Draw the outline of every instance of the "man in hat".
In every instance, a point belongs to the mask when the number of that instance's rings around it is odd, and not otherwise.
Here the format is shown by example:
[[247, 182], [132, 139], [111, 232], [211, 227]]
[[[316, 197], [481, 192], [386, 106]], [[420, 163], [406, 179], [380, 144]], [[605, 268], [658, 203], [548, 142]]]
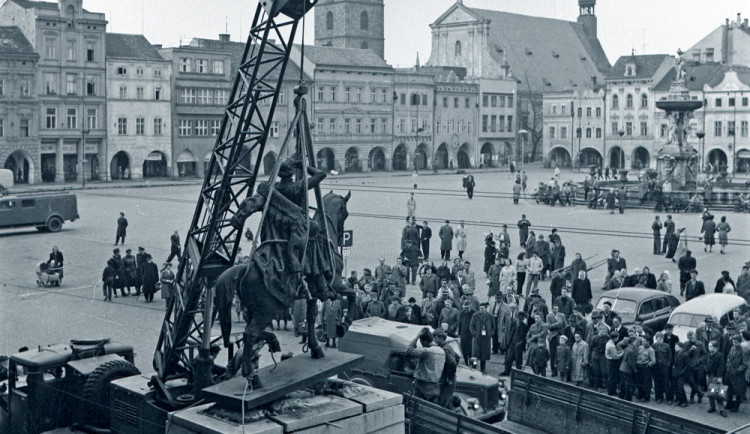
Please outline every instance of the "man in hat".
[[116, 240], [114, 244], [116, 246], [120, 241], [124, 245], [126, 234], [126, 229], [128, 225], [128, 222], [125, 216], [124, 212], [120, 212], [117, 221]]
[[560, 340], [559, 337], [564, 333], [567, 328], [567, 320], [565, 315], [559, 311], [559, 304], [552, 304], [552, 311], [547, 315], [546, 322], [548, 331], [549, 347], [550, 358], [551, 376], [553, 377], [557, 376], [558, 371], [556, 354]]
[[653, 234], [653, 254], [660, 254], [661, 248], [661, 230], [663, 226], [658, 215], [656, 215], [651, 227]]
[[401, 248], [404, 249], [409, 242], [415, 246], [419, 249], [420, 237], [418, 228], [413, 218], [406, 217], [406, 224], [402, 230], [401, 244]]
[[495, 323], [495, 330], [492, 336], [492, 353], [496, 354], [500, 351], [499, 331], [502, 327], [501, 322], [501, 316], [502, 312], [508, 310], [508, 306], [504, 303], [503, 296], [504, 296], [502, 292], [497, 292], [489, 302], [488, 311], [492, 316]]
[[471, 301], [467, 300], [461, 305], [461, 311], [459, 315], [458, 333], [461, 351], [466, 365], [469, 365], [469, 360], [472, 356], [472, 351], [473, 337], [471, 327], [472, 316], [479, 310], [473, 308]]
[[698, 271], [694, 269], [690, 271], [690, 281], [686, 282], [684, 291], [686, 302], [694, 298], [705, 294], [705, 290], [703, 282], [697, 280]]
[[529, 236], [529, 228], [531, 225], [530, 221], [527, 219], [525, 214], [522, 214], [522, 218], [518, 221], [517, 225], [519, 229], [520, 246], [524, 248], [526, 247], [526, 242]]
[[428, 221], [425, 220], [421, 226], [417, 226], [417, 229], [419, 229], [419, 234], [422, 251], [422, 255], [425, 261], [429, 258], [430, 246], [430, 242], [432, 235], [432, 230], [428, 225]]
[[391, 267], [385, 263], [385, 258], [380, 256], [378, 265], [375, 269], [374, 276], [379, 286], [383, 286], [384, 280], [386, 279], [386, 275], [391, 273]]
[[667, 252], [667, 248], [671, 237], [675, 235], [675, 230], [676, 228], [675, 223], [672, 219], [672, 215], [668, 214], [664, 223], [665, 234], [662, 242], [661, 253], [664, 254]]
[[456, 337], [457, 335], [459, 319], [459, 313], [458, 309], [453, 306], [453, 299], [448, 298], [442, 301], [444, 306], [442, 309], [439, 316], [438, 324], [442, 326], [444, 324], [448, 325], [444, 327], [447, 334], [452, 337]]
[[419, 285], [424, 299], [425, 295], [428, 291], [436, 295], [439, 285], [437, 276], [432, 273], [432, 267], [424, 267], [424, 273], [421, 277], [420, 283]]
[[440, 228], [439, 233], [439, 237], [441, 240], [441, 259], [450, 260], [450, 253], [452, 249], [452, 241], [454, 237], [454, 232], [451, 226], [449, 220], [445, 220], [445, 225]]
[[159, 271], [157, 265], [152, 260], [152, 256], [146, 252], [145, 257], [146, 262], [143, 264], [142, 273], [142, 289], [146, 302], [151, 302], [156, 291], [156, 285], [159, 281]]
[[703, 323], [698, 325], [695, 334], [696, 340], [702, 342], [707, 347], [710, 342], [715, 340], [720, 341], [724, 333], [721, 327], [715, 323], [715, 319], [711, 315], [707, 315], [705, 318]]
[[132, 253], [132, 249], [126, 249], [126, 254], [123, 258], [125, 281], [124, 279], [123, 286], [127, 289], [127, 293], [124, 295], [130, 295], [130, 288], [135, 286], [136, 290], [138, 286], [137, 279], [137, 272], [136, 257]]
[[145, 257], [147, 254], [144, 247], [138, 247], [138, 252], [136, 255], [136, 290], [135, 295], [139, 296], [141, 292], [142, 279], [143, 269], [143, 265], [147, 262]]
[[534, 247], [534, 251], [542, 261], [543, 267], [541, 274], [541, 279], [544, 280], [545, 275], [547, 271], [551, 269], [550, 254], [550, 247], [549, 242], [546, 241], [543, 234], [540, 234], [536, 242]]
[[170, 262], [173, 258], [177, 257], [178, 261], [182, 260], [181, 259], [181, 247], [180, 238], [178, 232], [178, 230], [174, 230], [173, 234], [170, 237], [170, 254], [165, 262]]
[[523, 368], [523, 355], [526, 345], [526, 337], [528, 328], [526, 322], [526, 314], [523, 312], [518, 312], [517, 316], [510, 326], [508, 333], [510, 337], [508, 343], [508, 347], [505, 360], [504, 370], [501, 374], [502, 376], [506, 376], [510, 375], [511, 369], [514, 362], [515, 362], [516, 368], [522, 370]]
[[123, 260], [119, 248], [113, 249], [113, 254], [112, 259], [114, 264], [113, 266], [115, 273], [113, 284], [113, 290], [115, 298], [117, 298], [117, 289], [120, 288], [121, 295], [125, 295], [124, 287], [125, 279], [125, 268]]
[[[424, 327], [410, 343], [407, 348], [407, 353], [411, 356], [417, 359], [414, 375], [415, 381], [415, 388], [414, 395], [419, 398], [435, 403], [437, 403], [439, 396], [439, 383], [445, 363], [445, 353], [442, 348], [434, 345], [434, 338], [429, 328]], [[417, 341], [421, 343], [421, 348], [417, 348]]]
[[479, 311], [473, 315], [470, 324], [470, 328], [472, 336], [472, 356], [476, 358], [480, 361], [480, 369], [483, 374], [486, 370], [486, 361], [491, 359], [491, 340], [495, 330], [495, 322], [493, 317], [487, 311], [488, 303], [484, 302], [480, 304]]
[[605, 280], [605, 282], [612, 278], [615, 272], [627, 268], [626, 260], [620, 256], [620, 251], [616, 249], [612, 249], [612, 257], [607, 260], [607, 274]]
[[697, 269], [697, 263], [690, 250], [687, 250], [684, 255], [679, 258], [678, 262], [678, 267], [680, 271], [680, 295], [683, 295], [685, 291], [685, 286], [690, 278], [691, 271]]

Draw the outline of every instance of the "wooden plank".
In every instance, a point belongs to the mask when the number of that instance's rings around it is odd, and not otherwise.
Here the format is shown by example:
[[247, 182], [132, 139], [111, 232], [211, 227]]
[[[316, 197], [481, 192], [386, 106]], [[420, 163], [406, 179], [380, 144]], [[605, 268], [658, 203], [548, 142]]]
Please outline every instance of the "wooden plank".
[[289, 398], [285, 400], [277, 401], [274, 405], [280, 404], [284, 405], [286, 401], [293, 405], [297, 405], [297, 407], [282, 412], [278, 414], [269, 414], [269, 418], [283, 426], [285, 432], [292, 432], [361, 414], [363, 411], [361, 404], [337, 396], [329, 395], [321, 395], [304, 398]]
[[241, 409], [244, 401], [246, 411], [279, 399], [294, 391], [306, 388], [355, 365], [362, 360], [364, 356], [335, 351], [326, 353], [325, 359], [313, 359], [306, 355], [299, 355], [287, 360], [279, 362], [275, 369], [273, 365], [259, 369], [259, 376], [265, 387], [255, 390], [246, 387], [246, 380], [242, 377], [235, 378], [206, 388], [203, 391], [207, 400], [217, 403], [229, 409]]
[[314, 434], [335, 434], [348, 433], [355, 434], [366, 433], [371, 434], [375, 433], [386, 434], [404, 434], [404, 406], [398, 405], [384, 408], [344, 419], [298, 431], [295, 433]]
[[371, 387], [352, 383], [344, 380], [336, 379], [329, 379], [328, 382], [344, 386], [340, 389], [331, 390], [333, 394], [349, 399], [362, 404], [365, 412], [369, 412], [401, 404], [403, 400], [402, 395]]

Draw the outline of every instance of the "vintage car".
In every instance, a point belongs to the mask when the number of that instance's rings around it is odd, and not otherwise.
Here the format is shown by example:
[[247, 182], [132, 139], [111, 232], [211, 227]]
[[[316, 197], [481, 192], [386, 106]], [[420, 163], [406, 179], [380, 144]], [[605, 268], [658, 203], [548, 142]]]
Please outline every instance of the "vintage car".
[[730, 321], [734, 320], [734, 316], [733, 311], [738, 308], [743, 315], [748, 309], [748, 304], [744, 298], [736, 295], [719, 293], [713, 293], [700, 296], [692, 299], [681, 305], [673, 311], [669, 319], [668, 323], [673, 325], [674, 329], [673, 333], [680, 338], [680, 341], [686, 341], [688, 331], [695, 331], [700, 324], [704, 323], [707, 316], [713, 317], [714, 321], [722, 327], [725, 327]]
[[618, 290], [609, 291], [602, 294], [596, 304], [597, 309], [603, 309], [604, 301], [612, 302], [612, 309], [622, 320], [622, 324], [626, 326], [634, 324], [636, 319], [643, 320], [644, 325], [655, 332], [662, 330], [666, 324], [673, 310], [680, 305], [679, 299], [666, 292], [643, 288], [626, 287]]
[[[367, 318], [353, 322], [346, 333], [338, 342], [339, 351], [366, 356], [363, 362], [339, 375], [343, 379], [397, 393], [409, 393], [413, 392], [414, 372], [417, 361], [406, 353], [408, 345], [424, 326], [400, 323], [379, 318]], [[495, 378], [460, 364], [456, 376], [456, 394], [462, 398], [464, 408], [468, 415], [489, 423], [500, 422], [505, 416], [506, 408], [504, 383]], [[447, 343], [457, 354], [461, 354], [458, 339], [448, 338]]]
[[39, 230], [54, 232], [61, 231], [64, 221], [74, 221], [79, 218], [76, 194], [63, 191], [54, 192], [44, 192], [6, 195], [0, 197], [0, 229], [31, 226], [35, 226]]

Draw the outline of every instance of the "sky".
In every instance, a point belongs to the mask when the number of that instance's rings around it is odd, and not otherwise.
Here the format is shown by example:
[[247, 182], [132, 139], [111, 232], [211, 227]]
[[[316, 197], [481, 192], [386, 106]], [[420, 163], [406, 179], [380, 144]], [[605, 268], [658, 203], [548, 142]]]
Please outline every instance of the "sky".
[[[599, 39], [611, 63], [634, 50], [636, 54], [675, 54], [678, 48], [686, 50], [711, 31], [724, 23], [726, 18], [735, 21], [739, 12], [750, 19], [750, 3], [746, 0], [599, 0], [596, 7]], [[143, 33], [152, 43], [173, 46], [188, 42], [193, 37], [217, 38], [218, 33], [229, 32], [233, 41], [245, 41], [258, 0], [83, 0], [86, 10], [105, 13], [109, 22], [108, 31], [122, 33]], [[414, 65], [417, 53], [423, 65], [429, 58], [431, 41], [430, 24], [455, 3], [455, 0], [385, 0], [385, 14], [386, 60], [390, 65], [405, 67]], [[465, 6], [575, 21], [578, 14], [577, 0], [464, 0]], [[314, 41], [313, 25], [314, 12], [309, 12], [306, 25], [306, 44]]]

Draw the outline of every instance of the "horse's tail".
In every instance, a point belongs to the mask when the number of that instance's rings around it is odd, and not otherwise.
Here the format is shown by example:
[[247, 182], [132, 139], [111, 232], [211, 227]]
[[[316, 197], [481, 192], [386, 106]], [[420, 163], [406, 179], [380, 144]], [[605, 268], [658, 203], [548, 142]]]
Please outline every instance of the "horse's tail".
[[230, 342], [230, 338], [232, 326], [232, 305], [236, 287], [239, 283], [236, 277], [244, 271], [245, 266], [235, 266], [228, 269], [221, 274], [217, 280], [215, 290], [215, 305], [219, 320], [224, 346], [229, 348]]

